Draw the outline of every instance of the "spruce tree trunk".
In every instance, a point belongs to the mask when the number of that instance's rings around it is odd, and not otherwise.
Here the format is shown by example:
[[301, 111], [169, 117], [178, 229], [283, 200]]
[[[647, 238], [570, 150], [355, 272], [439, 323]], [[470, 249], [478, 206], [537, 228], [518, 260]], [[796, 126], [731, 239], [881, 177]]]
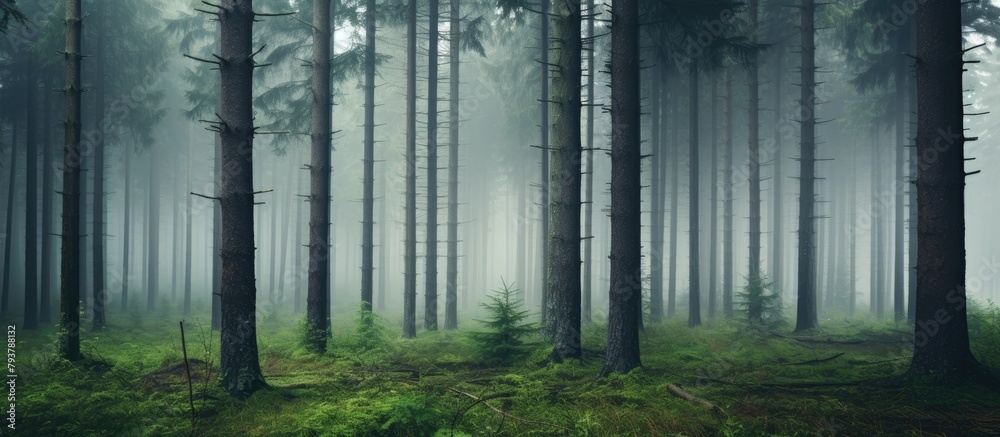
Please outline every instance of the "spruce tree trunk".
[[771, 261], [770, 265], [773, 294], [779, 296], [783, 296], [785, 290], [784, 283], [784, 242], [783, 205], [784, 201], [782, 164], [784, 159], [782, 155], [782, 107], [783, 103], [782, 96], [784, 57], [785, 52], [783, 47], [777, 47], [776, 52], [776, 58], [773, 62], [774, 72], [773, 104], [774, 118], [774, 144], [773, 167], [772, 234]]
[[383, 164], [381, 174], [380, 194], [379, 197], [383, 199], [380, 205], [379, 248], [379, 265], [378, 274], [379, 278], [378, 293], [378, 298], [376, 306], [376, 311], [385, 311], [386, 305], [387, 271], [390, 269], [386, 255], [388, 251], [389, 245], [387, 234], [387, 230], [389, 222], [388, 218], [386, 196], [387, 174], [385, 166]]
[[546, 261], [548, 268], [546, 289], [554, 306], [554, 346], [553, 357], [557, 360], [581, 357], [580, 333], [581, 321], [581, 261], [580, 257], [581, 179], [580, 159], [582, 154], [580, 133], [581, 129], [581, 63], [582, 59], [581, 12], [579, 0], [555, 1], [553, 11], [553, 40], [560, 42], [553, 47], [555, 58], [552, 83], [552, 142], [550, 146], [549, 211], [548, 257]]
[[906, 319], [905, 301], [904, 266], [904, 231], [906, 224], [904, 220], [905, 177], [904, 172], [905, 150], [906, 141], [904, 119], [907, 88], [905, 79], [907, 66], [904, 62], [897, 62], [895, 81], [895, 124], [896, 132], [895, 177], [893, 187], [895, 194], [894, 243], [893, 268], [894, 276], [893, 297], [894, 321], [900, 322]]
[[81, 94], [82, 90], [81, 79], [81, 30], [82, 26], [81, 0], [66, 0], [64, 27], [66, 47], [64, 51], [65, 67], [65, 79], [66, 113], [63, 170], [63, 207], [62, 220], [60, 332], [59, 345], [60, 357], [73, 361], [80, 360], [79, 315], [80, 285], [79, 279], [80, 273], [79, 257], [80, 249], [80, 224], [82, 196], [80, 192], [81, 174], [80, 170]]
[[[295, 234], [294, 251], [295, 255], [294, 260], [295, 281], [294, 284], [293, 313], [298, 315], [302, 313], [302, 286], [301, 275], [303, 271], [302, 266], [302, 229], [303, 207], [305, 201], [300, 200], [296, 202], [295, 215], [296, 219], [294, 229]], [[302, 193], [302, 171], [296, 172], [295, 185], [297, 193]], [[303, 156], [298, 156], [298, 162], [301, 162]], [[308, 286], [308, 276], [306, 285]]]
[[888, 239], [886, 224], [888, 219], [886, 211], [887, 205], [883, 204], [879, 196], [886, 188], [886, 178], [882, 170], [887, 163], [883, 162], [886, 158], [883, 150], [884, 146], [880, 140], [875, 142], [876, 157], [873, 161], [873, 175], [876, 179], [878, 189], [873, 192], [873, 202], [876, 212], [873, 219], [876, 225], [876, 282], [873, 290], [875, 299], [875, 314], [878, 319], [884, 318], [885, 312], [885, 302], [887, 291], [887, 260], [886, 247]]
[[372, 310], [374, 257], [374, 137], [375, 88], [376, 46], [376, 0], [366, 0], [365, 7], [365, 58], [364, 73], [365, 77], [364, 90], [364, 135], [362, 229], [361, 300], [367, 310]]
[[918, 62], [916, 67], [918, 112], [917, 152], [921, 160], [916, 182], [918, 193], [918, 252], [916, 318], [913, 358], [910, 369], [910, 375], [942, 378], [960, 378], [972, 376], [969, 371], [979, 367], [969, 348], [967, 313], [965, 239], [965, 190], [963, 104], [963, 49], [961, 3], [939, 0], [929, 0], [917, 9], [918, 45]]
[[718, 74], [713, 72], [711, 76], [711, 115], [712, 137], [711, 143], [710, 208], [710, 229], [709, 242], [710, 246], [709, 265], [709, 279], [708, 316], [710, 320], [716, 318], [718, 286], [718, 194], [719, 190], [718, 181], [718, 134], [717, 103], [719, 98], [718, 91]]
[[697, 60], [693, 60], [689, 66], [689, 136], [690, 140], [689, 147], [690, 160], [689, 171], [689, 311], [688, 327], [693, 327], [701, 325], [700, 264], [699, 230], [699, 203], [700, 199], [699, 180], [699, 81]]
[[641, 107], [639, 83], [639, 0], [619, 0], [612, 3], [613, 18], [610, 68], [613, 73], [611, 79], [612, 148], [611, 203], [611, 275], [607, 349], [602, 374], [626, 373], [641, 365], [638, 333], [641, 314], [641, 278], [637, 276], [641, 270], [641, 153], [640, 122]]
[[733, 107], [732, 70], [726, 67], [725, 74], [725, 96], [723, 112], [724, 152], [724, 169], [723, 184], [724, 188], [723, 215], [723, 299], [723, 314], [725, 318], [730, 319], [734, 317], [734, 307], [733, 303], [734, 291], [734, 247], [733, 206], [734, 198], [733, 175], [734, 170], [733, 165]]
[[[183, 312], [185, 317], [189, 316], [191, 311], [191, 293], [192, 271], [192, 230], [193, 226], [192, 215], [192, 196], [189, 194], [185, 196], [185, 236], [184, 279], [184, 289]], [[189, 138], [187, 154], [186, 171], [186, 176], [187, 182], [185, 191], [188, 193], [192, 192], [192, 182], [193, 176], [191, 172], [191, 164], [193, 152], [193, 143], [190, 139], [190, 127], [189, 130]]]
[[[760, 284], [761, 220], [760, 165], [759, 144], [759, 70], [756, 54], [751, 54], [748, 67], [748, 122], [749, 132], [748, 136], [749, 154], [748, 164], [749, 168], [749, 259], [748, 272], [750, 284]], [[752, 40], [756, 41], [756, 35], [758, 24], [758, 0], [750, 0], [748, 7], [749, 23]], [[761, 308], [753, 304], [748, 315], [750, 320], [758, 320], [762, 315], [752, 309]]]
[[663, 292], [662, 288], [663, 280], [663, 207], [662, 202], [664, 197], [661, 191], [662, 170], [661, 159], [665, 149], [662, 144], [659, 134], [662, 117], [660, 111], [662, 107], [661, 92], [662, 82], [660, 81], [659, 66], [650, 70], [649, 88], [650, 92], [649, 104], [650, 122], [651, 165], [650, 200], [651, 209], [650, 220], [650, 296], [649, 304], [650, 321], [654, 323], [661, 322], [663, 315]]
[[850, 261], [849, 268], [849, 281], [848, 288], [849, 292], [848, 307], [848, 313], [852, 318], [855, 314], [857, 305], [857, 279], [856, 275], [857, 257], [857, 247], [856, 243], [858, 227], [857, 226], [857, 214], [855, 214], [857, 198], [857, 181], [858, 177], [857, 166], [857, 149], [855, 146], [854, 151], [851, 155], [852, 164], [851, 174], [850, 191], [848, 199], [847, 211], [849, 218], [849, 227], [850, 225], [848, 257]]
[[[269, 251], [268, 262], [270, 268], [269, 275], [268, 300], [269, 304], [275, 305], [276, 299], [277, 278], [276, 269], [278, 238], [278, 215], [277, 213], [281, 206], [279, 200], [275, 198], [269, 204], [271, 210], [270, 225]], [[278, 182], [277, 174], [278, 170], [278, 160], [272, 160], [272, 171], [271, 186], [273, 190], [277, 186]]]
[[814, 0], [803, 0], [801, 11], [801, 58], [800, 101], [802, 117], [801, 121], [800, 158], [799, 234], [798, 263], [798, 293], [796, 325], [796, 332], [818, 327], [816, 283], [816, 262], [814, 202], [815, 198], [815, 76], [815, 48], [814, 17], [815, 9]]
[[539, 202], [541, 206], [540, 236], [541, 266], [540, 272], [541, 298], [541, 331], [544, 338], [552, 338], [554, 334], [554, 303], [548, 285], [548, 264], [550, 209], [550, 197], [549, 140], [550, 129], [549, 116], [550, 106], [549, 73], [551, 68], [549, 64], [550, 38], [549, 33], [550, 22], [549, 13], [552, 0], [541, 0], [542, 6], [542, 13], [540, 17], [540, 43], [541, 57], [539, 66], [541, 73], [540, 116], [540, 145], [541, 155], [540, 160], [541, 166], [540, 185], [541, 197]]
[[[587, 0], [587, 10], [590, 15], [587, 20], [587, 34], [590, 41], [590, 50], [586, 50], [587, 68], [587, 98], [586, 117], [587, 121], [585, 135], [585, 165], [586, 171], [584, 175], [583, 234], [586, 239], [582, 240], [583, 248], [583, 256], [582, 309], [582, 324], [588, 324], [592, 323], [592, 306], [593, 262], [592, 250], [593, 234], [593, 204], [594, 200], [593, 189], [594, 162], [593, 158], [594, 138], [594, 121], [595, 77], [599, 70], [595, 67], [594, 46], [594, 25], [596, 18], [594, 0]], [[662, 293], [661, 295], [661, 315], [662, 313]]]
[[[17, 162], [18, 124], [15, 116], [11, 121], [11, 140], [8, 187], [7, 192], [5, 236], [13, 236], [13, 224], [15, 212], [15, 191]], [[11, 269], [11, 265], [13, 242], [14, 238], [4, 238], [4, 271], [2, 294], [0, 297], [0, 313], [6, 315], [9, 309], [10, 290], [10, 286], [13, 276]]]
[[121, 299], [120, 312], [126, 314], [128, 310], [129, 282], [130, 278], [129, 274], [130, 260], [131, 218], [131, 145], [123, 144], [124, 164], [124, 168], [125, 174], [123, 184], [124, 197], [123, 218], [122, 279]]
[[221, 51], [220, 58], [221, 86], [220, 131], [223, 167], [220, 202], [222, 217], [223, 243], [221, 254], [223, 262], [221, 298], [221, 330], [220, 377], [223, 386], [232, 396], [242, 399], [267, 386], [259, 366], [256, 333], [256, 290], [254, 264], [255, 254], [254, 223], [253, 146], [252, 80], [255, 63], [252, 52], [252, 29], [255, 18], [251, 0], [223, 0], [218, 16], [221, 26]]
[[407, 48], [406, 77], [406, 142], [405, 157], [406, 163], [405, 214], [404, 295], [403, 338], [412, 338], [416, 337], [416, 67], [417, 9], [416, 0], [408, 0], [407, 9]]
[[[458, 233], [458, 182], [459, 122], [460, 36], [460, 7], [459, 0], [450, 0], [449, 69], [449, 127], [448, 202], [447, 255], [446, 278], [446, 296], [445, 329], [457, 329]], [[518, 220], [519, 227], [523, 221], [523, 213]], [[523, 246], [522, 240], [518, 238], [518, 243]], [[523, 261], [523, 256], [518, 258]]]
[[873, 128], [873, 135], [874, 141], [872, 145], [871, 153], [869, 162], [870, 190], [870, 205], [871, 225], [869, 255], [870, 259], [869, 268], [870, 287], [869, 298], [869, 312], [872, 316], [877, 314], [877, 291], [879, 286], [878, 275], [879, 270], [878, 243], [879, 234], [877, 200], [877, 193], [879, 192], [878, 173], [879, 162], [877, 145], [878, 143], [878, 135], [877, 128]]
[[[98, 135], [97, 141], [93, 144], [95, 157], [93, 171], [93, 197], [92, 246], [93, 290], [93, 316], [92, 325], [93, 331], [101, 331], [106, 323], [106, 293], [104, 281], [105, 277], [105, 234], [104, 230], [105, 212], [104, 174], [105, 170], [105, 135]], [[97, 8], [98, 23], [97, 28], [97, 40], [96, 44], [98, 55], [95, 81], [97, 90], [95, 106], [96, 112], [95, 117], [96, 125], [102, 128], [105, 122], [105, 99], [107, 94], [105, 76], [105, 58], [104, 53], [105, 27], [105, 2], [99, 2]]]
[[[38, 252], [37, 206], [38, 202], [37, 187], [37, 160], [38, 140], [37, 136], [38, 124], [37, 120], [38, 110], [37, 98], [38, 90], [37, 82], [33, 77], [27, 81], [26, 154], [26, 197], [25, 220], [25, 247], [24, 310], [24, 316], [23, 325], [25, 329], [36, 329], [38, 325], [38, 268], [37, 264]], [[11, 239], [10, 233], [7, 239]]]
[[[212, 313], [211, 322], [213, 330], [221, 330], [221, 299], [222, 277], [222, 223], [221, 202], [215, 201], [213, 208], [213, 272]], [[214, 135], [215, 151], [214, 169], [216, 188], [216, 196], [219, 197], [222, 193], [222, 150], [221, 135], [217, 133]]]
[[[671, 185], [670, 202], [670, 228], [669, 232], [670, 238], [668, 262], [668, 273], [667, 318], [673, 318], [676, 313], [677, 279], [677, 252], [679, 229], [679, 192], [680, 188], [679, 181], [679, 167], [681, 147], [678, 140], [680, 127], [680, 85], [673, 85], [674, 92], [669, 94], [667, 101], [671, 103], [672, 115], [667, 119], [668, 123], [672, 120], [673, 126], [670, 144], [671, 157], [670, 162]], [[667, 80], [666, 68], [662, 74], [662, 81], [670, 86]]]
[[429, 9], [428, 44], [427, 132], [428, 147], [427, 152], [427, 219], [425, 237], [426, 241], [425, 260], [425, 299], [424, 328], [430, 330], [437, 330], [437, 301], [438, 297], [437, 290], [437, 175], [437, 145], [438, 55], [439, 33], [438, 29], [439, 13], [439, 0], [428, 0]]
[[330, 244], [331, 170], [331, 91], [330, 87], [331, 11], [331, 0], [313, 0], [312, 90], [312, 105], [310, 182], [309, 265], [307, 303], [307, 331], [306, 336], [308, 347], [314, 352], [325, 353], [328, 333], [327, 322], [329, 315], [328, 289], [330, 278], [329, 262], [332, 249]]
[[[150, 153], [148, 178], [148, 212], [147, 219], [148, 227], [147, 232], [148, 244], [146, 248], [148, 252], [147, 265], [147, 311], [152, 313], [155, 309], [159, 295], [158, 291], [159, 279], [159, 227], [160, 217], [159, 208], [160, 204], [159, 197], [159, 172], [160, 164], [158, 160], [156, 146], [149, 148]], [[225, 143], [222, 148], [225, 152]]]
[[53, 217], [54, 167], [53, 146], [50, 136], [52, 130], [51, 115], [51, 92], [43, 92], [53, 87], [45, 86], [41, 94], [43, 99], [42, 124], [42, 140], [40, 146], [43, 150], [42, 167], [42, 218], [41, 241], [40, 288], [40, 304], [39, 308], [40, 322], [47, 325], [52, 321], [51, 312], [52, 282], [55, 276], [52, 251], [53, 245], [52, 234], [56, 232], [53, 228]]
[[[907, 320], [911, 325], [915, 322], [917, 285], [918, 237], [918, 197], [916, 185], [916, 180], [918, 176], [918, 160], [917, 147], [908, 141], [908, 180], [906, 186], [908, 190], [908, 253]], [[917, 115], [919, 107], [917, 99], [917, 82], [908, 68], [908, 84], [907, 91], [909, 131], [911, 140], [915, 140], [917, 133]], [[909, 49], [911, 53], [917, 53], [918, 30], [916, 24], [912, 23], [908, 27], [909, 33]]]

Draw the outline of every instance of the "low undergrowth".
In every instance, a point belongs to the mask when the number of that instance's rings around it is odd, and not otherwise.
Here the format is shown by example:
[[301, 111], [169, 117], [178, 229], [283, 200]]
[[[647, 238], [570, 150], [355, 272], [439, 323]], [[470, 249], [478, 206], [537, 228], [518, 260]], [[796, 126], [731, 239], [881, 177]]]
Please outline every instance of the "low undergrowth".
[[[30, 435], [269, 435], [401, 436], [560, 435], [589, 436], [630, 435], [754, 436], [771, 435], [967, 435], [1000, 433], [996, 412], [1000, 395], [972, 385], [954, 387], [872, 384], [791, 388], [780, 383], [865, 381], [902, 374], [909, 365], [911, 329], [906, 326], [872, 320], [825, 319], [816, 331], [798, 335], [737, 321], [709, 321], [702, 327], [690, 330], [682, 319], [647, 325], [641, 335], [643, 367], [628, 374], [597, 378], [603, 362], [605, 326], [601, 319], [583, 329], [584, 359], [553, 363], [549, 359], [552, 348], [532, 333], [521, 340], [522, 353], [506, 363], [488, 359], [479, 340], [486, 328], [467, 320], [459, 331], [421, 331], [415, 340], [402, 340], [398, 334], [399, 318], [346, 311], [335, 316], [328, 352], [317, 356], [301, 346], [299, 317], [283, 313], [261, 320], [259, 328], [260, 364], [270, 387], [243, 401], [230, 399], [218, 385], [218, 334], [208, 330], [206, 319], [187, 321], [188, 351], [194, 390], [195, 416], [192, 423], [176, 315], [136, 320], [127, 314], [111, 318], [104, 333], [83, 332], [83, 362], [71, 363], [55, 358], [55, 328], [18, 334], [18, 432]], [[1000, 366], [1000, 310], [993, 304], [970, 305], [970, 327], [975, 355], [985, 364]], [[719, 413], [671, 394], [669, 383], [721, 407]]]

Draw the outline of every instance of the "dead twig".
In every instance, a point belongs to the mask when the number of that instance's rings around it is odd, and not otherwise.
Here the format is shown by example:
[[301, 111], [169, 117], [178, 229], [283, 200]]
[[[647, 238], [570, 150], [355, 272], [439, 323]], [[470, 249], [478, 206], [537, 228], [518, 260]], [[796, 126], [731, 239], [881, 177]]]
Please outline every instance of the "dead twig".
[[494, 406], [480, 397], [474, 395], [454, 388], [449, 388], [453, 392], [467, 396], [485, 405], [494, 411], [506, 417], [526, 423], [549, 426], [567, 431], [572, 431], [572, 428], [565, 427], [554, 423], [527, 419], [508, 413]]
[[670, 392], [675, 395], [692, 403], [701, 405], [714, 411], [715, 412], [722, 412], [721, 408], [717, 405], [709, 401], [699, 398], [688, 393], [678, 386], [674, 384], [668, 384], [667, 387]]

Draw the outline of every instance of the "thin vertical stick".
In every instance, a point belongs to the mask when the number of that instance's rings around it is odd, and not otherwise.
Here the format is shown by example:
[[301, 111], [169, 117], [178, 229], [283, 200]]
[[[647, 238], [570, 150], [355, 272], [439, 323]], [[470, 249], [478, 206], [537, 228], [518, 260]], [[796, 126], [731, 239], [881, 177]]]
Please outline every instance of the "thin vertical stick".
[[192, 436], [194, 432], [195, 420], [195, 412], [193, 400], [193, 389], [187, 353], [186, 350], [186, 344], [184, 330], [183, 321], [179, 321], [182, 343], [182, 349], [189, 390], [189, 403], [191, 410]]

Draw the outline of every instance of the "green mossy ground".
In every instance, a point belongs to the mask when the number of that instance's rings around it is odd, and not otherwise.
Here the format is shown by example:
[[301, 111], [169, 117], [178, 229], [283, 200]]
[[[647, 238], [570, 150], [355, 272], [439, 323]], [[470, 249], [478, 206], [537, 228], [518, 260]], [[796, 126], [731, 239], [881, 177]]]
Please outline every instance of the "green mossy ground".
[[[585, 359], [555, 365], [547, 360], [552, 349], [535, 337], [529, 339], [526, 356], [509, 366], [486, 364], [469, 333], [482, 328], [473, 320], [463, 320], [464, 331], [419, 332], [417, 340], [399, 339], [397, 318], [381, 319], [383, 341], [371, 332], [359, 332], [351, 311], [335, 315], [332, 341], [327, 355], [311, 355], [300, 344], [301, 322], [290, 314], [270, 313], [259, 320], [260, 363], [270, 388], [242, 401], [230, 399], [217, 384], [218, 337], [208, 331], [206, 318], [192, 318], [186, 323], [196, 411], [193, 429], [176, 314], [112, 316], [104, 333], [83, 332], [84, 361], [73, 364], [54, 358], [55, 328], [37, 332], [18, 331], [17, 429], [25, 435], [216, 435], [394, 435], [574, 435], [603, 436], [702, 435], [743, 436], [788, 435], [1000, 435], [1000, 395], [971, 384], [954, 387], [911, 385], [885, 386], [869, 383], [845, 387], [789, 388], [758, 385], [773, 382], [834, 382], [867, 380], [902, 374], [908, 366], [910, 329], [903, 325], [865, 320], [824, 319], [819, 331], [803, 335], [829, 343], [810, 343], [792, 339], [787, 326], [775, 329], [781, 336], [734, 321], [716, 321], [692, 330], [681, 320], [646, 327], [641, 335], [643, 368], [629, 374], [596, 378], [603, 361], [605, 326], [600, 322], [584, 329]], [[1000, 311], [995, 307], [976, 306], [970, 317], [974, 352], [983, 363], [1000, 368]], [[721, 414], [674, 396], [666, 388], [670, 382], [721, 407]], [[485, 398], [495, 407], [525, 420], [550, 422], [573, 431], [510, 419], [454, 389]], [[840, 354], [838, 358], [816, 364], [793, 364]], [[742, 385], [706, 382], [706, 377]]]

